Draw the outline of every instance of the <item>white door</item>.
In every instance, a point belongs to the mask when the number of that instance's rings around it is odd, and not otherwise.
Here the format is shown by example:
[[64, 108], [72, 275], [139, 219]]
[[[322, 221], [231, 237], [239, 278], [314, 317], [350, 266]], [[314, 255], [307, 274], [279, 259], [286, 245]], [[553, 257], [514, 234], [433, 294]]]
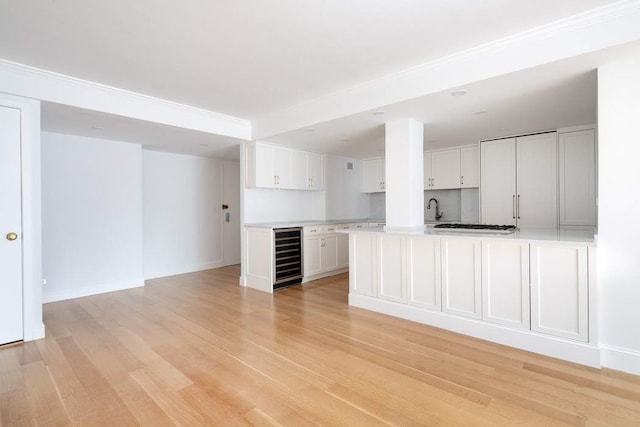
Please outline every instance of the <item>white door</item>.
[[487, 240], [482, 242], [482, 280], [483, 302], [483, 320], [520, 329], [528, 330], [530, 326], [529, 293], [529, 243]]
[[478, 319], [482, 317], [481, 302], [481, 249], [479, 240], [471, 239], [441, 239], [442, 279], [442, 311], [453, 314]]
[[240, 171], [239, 162], [229, 161], [223, 161], [223, 171], [222, 200], [223, 242], [223, 261], [224, 265], [233, 265], [240, 264], [241, 251], [240, 246], [240, 241], [241, 237], [240, 230]]
[[2, 162], [0, 169], [0, 345], [23, 339], [22, 264], [21, 207], [21, 182], [20, 129], [21, 121], [20, 110], [7, 107], [0, 106], [0, 158]]
[[514, 138], [482, 142], [481, 147], [481, 194], [482, 222], [486, 224], [505, 224], [516, 225], [516, 146]]
[[558, 227], [557, 190], [557, 137], [555, 132], [527, 136], [517, 138], [517, 191], [516, 208], [517, 222], [520, 227]]
[[460, 188], [460, 149], [450, 149], [452, 150], [435, 151], [431, 153], [432, 157], [431, 161], [432, 173], [432, 189], [451, 189]]

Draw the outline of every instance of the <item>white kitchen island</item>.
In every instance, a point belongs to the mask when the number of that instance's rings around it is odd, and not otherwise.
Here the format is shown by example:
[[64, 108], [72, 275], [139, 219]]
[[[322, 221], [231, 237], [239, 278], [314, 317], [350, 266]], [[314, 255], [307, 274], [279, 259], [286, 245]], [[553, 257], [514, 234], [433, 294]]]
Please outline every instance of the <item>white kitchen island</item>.
[[530, 351], [591, 366], [600, 366], [600, 352], [597, 344], [595, 270], [596, 252], [594, 233], [587, 230], [521, 229], [511, 234], [475, 233], [436, 230], [432, 228], [416, 233], [387, 232], [380, 228], [349, 230], [349, 268], [350, 280], [349, 301], [350, 305], [391, 315]]

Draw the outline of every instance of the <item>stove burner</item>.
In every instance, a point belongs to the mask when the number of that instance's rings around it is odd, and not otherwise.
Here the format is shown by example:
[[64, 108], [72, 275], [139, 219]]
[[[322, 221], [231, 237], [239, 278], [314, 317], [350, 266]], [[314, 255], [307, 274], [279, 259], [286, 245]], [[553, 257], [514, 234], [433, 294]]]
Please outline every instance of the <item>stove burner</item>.
[[493, 231], [505, 233], [509, 233], [516, 230], [516, 226], [512, 225], [498, 225], [476, 224], [438, 224], [433, 227], [439, 229], [452, 229], [457, 230], [480, 231], [478, 232], [487, 231]]

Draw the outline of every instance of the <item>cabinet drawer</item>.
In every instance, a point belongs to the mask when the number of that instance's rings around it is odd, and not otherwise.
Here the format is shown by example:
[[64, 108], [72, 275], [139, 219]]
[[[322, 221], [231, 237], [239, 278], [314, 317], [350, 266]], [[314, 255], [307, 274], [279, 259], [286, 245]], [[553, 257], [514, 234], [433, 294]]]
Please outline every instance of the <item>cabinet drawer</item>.
[[305, 236], [313, 235], [317, 235], [321, 234], [321, 230], [322, 226], [317, 225], [319, 226], [307, 226], [303, 227], [303, 232]]
[[333, 225], [324, 225], [320, 227], [320, 234], [330, 234], [334, 233], [339, 229], [337, 225], [335, 224], [331, 224]]

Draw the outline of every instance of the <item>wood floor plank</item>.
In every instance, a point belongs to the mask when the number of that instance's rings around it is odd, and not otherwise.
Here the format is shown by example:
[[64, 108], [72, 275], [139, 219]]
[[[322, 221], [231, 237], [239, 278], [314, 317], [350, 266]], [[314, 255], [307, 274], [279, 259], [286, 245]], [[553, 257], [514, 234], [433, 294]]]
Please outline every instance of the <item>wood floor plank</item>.
[[234, 425], [281, 426], [356, 425], [590, 425], [640, 425], [640, 377], [614, 371], [589, 368], [373, 312], [348, 306], [348, 273], [268, 294], [238, 286], [238, 266], [149, 280], [144, 287], [53, 303], [43, 306], [47, 338], [36, 342], [0, 347], [0, 425]]

